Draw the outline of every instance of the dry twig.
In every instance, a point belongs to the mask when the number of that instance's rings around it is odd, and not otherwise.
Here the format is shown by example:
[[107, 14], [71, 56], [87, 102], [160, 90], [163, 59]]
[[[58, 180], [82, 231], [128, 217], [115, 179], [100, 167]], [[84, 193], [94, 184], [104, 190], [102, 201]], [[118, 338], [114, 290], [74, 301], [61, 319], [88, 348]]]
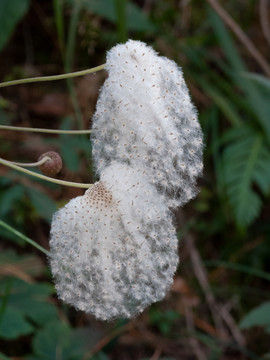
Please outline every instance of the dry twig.
[[195, 328], [193, 319], [193, 315], [187, 303], [185, 306], [185, 316], [187, 328], [189, 331], [191, 336], [190, 336], [189, 340], [191, 347], [193, 350], [198, 360], [207, 360], [207, 358], [206, 356], [201, 349], [199, 343], [197, 339], [192, 336], [192, 332], [193, 334], [195, 332]]
[[195, 274], [205, 295], [206, 300], [217, 330], [218, 334], [221, 338], [226, 338], [227, 336], [224, 326], [219, 314], [219, 309], [216, 303], [214, 296], [212, 292], [207, 278], [207, 274], [205, 269], [198, 251], [194, 244], [194, 240], [193, 236], [189, 233], [185, 238], [185, 244], [187, 248], [190, 255], [193, 268]]
[[220, 308], [220, 314], [224, 321], [227, 325], [230, 330], [233, 337], [240, 347], [241, 346], [245, 346], [246, 341], [238, 327], [234, 319], [231, 315], [229, 310], [227, 306], [224, 306]]
[[268, 0], [260, 0], [260, 18], [262, 30], [266, 40], [270, 46], [270, 27], [268, 15]]
[[150, 360], [158, 360], [160, 357], [162, 353], [161, 349], [160, 348], [156, 348], [155, 352], [154, 353], [151, 357]]
[[185, 243], [190, 255], [193, 268], [195, 274], [205, 295], [206, 300], [217, 330], [218, 334], [221, 339], [227, 338], [228, 336], [227, 332], [224, 326], [223, 321], [229, 329], [235, 341], [241, 346], [245, 346], [245, 340], [237, 326], [233, 318], [226, 307], [222, 307], [218, 306], [215, 299], [210, 287], [208, 280], [206, 271], [201, 259], [200, 255], [194, 243], [194, 239], [192, 234], [188, 234], [185, 238]]
[[234, 33], [237, 37], [242, 43], [268, 76], [269, 78], [270, 76], [270, 67], [268, 63], [263, 56], [256, 48], [249, 38], [248, 38], [240, 27], [233, 19], [216, 0], [207, 0], [208, 2], [217, 13], [224, 21], [227, 25]]

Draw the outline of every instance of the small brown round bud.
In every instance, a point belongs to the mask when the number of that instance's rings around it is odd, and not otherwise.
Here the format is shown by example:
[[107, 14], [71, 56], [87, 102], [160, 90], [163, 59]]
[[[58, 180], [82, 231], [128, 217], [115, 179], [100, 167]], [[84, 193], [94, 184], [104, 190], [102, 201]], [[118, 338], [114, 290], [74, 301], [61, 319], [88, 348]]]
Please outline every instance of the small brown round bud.
[[48, 157], [51, 159], [49, 159], [43, 164], [39, 166], [40, 171], [44, 174], [48, 176], [54, 176], [59, 173], [62, 168], [62, 160], [59, 154], [53, 151], [49, 151], [49, 152], [44, 153], [39, 157], [38, 161], [42, 160], [44, 157]]

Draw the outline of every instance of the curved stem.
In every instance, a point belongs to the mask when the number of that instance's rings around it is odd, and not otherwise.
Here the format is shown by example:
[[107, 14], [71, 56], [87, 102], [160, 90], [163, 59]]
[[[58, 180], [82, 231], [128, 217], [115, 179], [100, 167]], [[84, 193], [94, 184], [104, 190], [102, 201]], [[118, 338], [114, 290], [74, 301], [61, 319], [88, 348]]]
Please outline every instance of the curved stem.
[[52, 159], [48, 156], [43, 157], [41, 160], [37, 161], [39, 162], [31, 163], [22, 163], [18, 162], [10, 161], [9, 162], [15, 165], [17, 165], [21, 167], [37, 167], [45, 163], [47, 161]]
[[69, 134], [67, 135], [74, 134], [89, 134], [93, 131], [91, 130], [66, 130], [50, 129], [38, 128], [22, 127], [10, 126], [4, 125], [0, 125], [0, 130], [4, 130], [21, 131], [30, 132], [43, 133], [62, 134]]
[[47, 181], [61, 185], [73, 187], [82, 188], [89, 188], [93, 186], [93, 184], [88, 184], [80, 183], [65, 181], [57, 179], [52, 178], [23, 168], [20, 166], [16, 165], [9, 161], [0, 158], [0, 164], [4, 165], [24, 173]]
[[11, 232], [17, 236], [22, 239], [36, 248], [41, 251], [48, 256], [50, 255], [49, 251], [48, 251], [38, 244], [20, 232], [16, 230], [12, 227], [6, 223], [4, 221], [0, 220], [0, 226], [1, 226], [7, 230]]
[[11, 86], [20, 84], [29, 83], [40, 82], [58, 80], [72, 78], [89, 74], [105, 69], [106, 64], [102, 64], [102, 65], [89, 69], [70, 73], [58, 75], [49, 76], [37, 77], [22, 79], [4, 82], [0, 83], [0, 88], [3, 87]]

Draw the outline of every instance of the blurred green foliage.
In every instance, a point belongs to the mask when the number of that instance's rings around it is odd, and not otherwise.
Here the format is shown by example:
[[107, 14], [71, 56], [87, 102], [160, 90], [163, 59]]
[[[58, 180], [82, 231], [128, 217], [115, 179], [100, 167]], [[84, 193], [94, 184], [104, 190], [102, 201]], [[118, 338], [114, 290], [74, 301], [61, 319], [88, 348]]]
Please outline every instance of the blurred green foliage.
[[17, 24], [27, 12], [29, 8], [30, 4], [30, 0], [1, 0], [0, 5], [0, 22], [1, 26], [0, 45], [0, 52], [8, 41], [14, 29]]
[[[197, 244], [208, 270], [213, 292], [224, 306], [236, 299], [237, 305], [232, 309], [236, 325], [251, 341], [245, 346], [235, 345], [234, 340], [224, 342], [214, 335], [198, 328], [191, 334], [186, 330], [184, 316], [178, 305], [183, 294], [172, 304], [168, 299], [166, 310], [158, 304], [146, 311], [145, 327], [164, 339], [179, 341], [184, 349], [182, 359], [195, 356], [187, 343], [190, 338], [196, 338], [204, 349], [208, 359], [230, 359], [234, 350], [236, 358], [251, 359], [270, 358], [266, 344], [270, 332], [269, 277], [270, 238], [269, 207], [270, 179], [270, 81], [262, 72], [207, 3], [196, 0], [189, 2], [158, 0], [154, 2], [123, 0], [48, 0], [39, 5], [33, 0], [0, 0], [0, 52], [12, 60], [1, 75], [6, 79], [25, 74], [25, 69], [15, 64], [17, 59], [10, 44], [24, 41], [26, 52], [31, 48], [40, 55], [36, 58], [48, 60], [50, 56], [62, 72], [82, 67], [104, 63], [106, 51], [117, 42], [122, 42], [129, 38], [139, 39], [153, 45], [160, 53], [173, 59], [182, 67], [199, 113], [205, 137], [205, 171], [199, 196], [188, 208], [190, 219], [183, 232], [192, 231], [198, 240]], [[118, 349], [118, 332], [92, 357], [91, 351], [104, 334], [107, 325], [100, 325], [57, 302], [48, 269], [39, 255], [15, 235], [0, 227], [1, 246], [0, 263], [0, 358], [4, 360], [14, 356], [29, 360], [49, 360], [53, 359], [72, 360], [104, 360], [116, 358]], [[51, 216], [61, 202], [72, 195], [54, 186], [25, 177], [26, 181], [19, 181], [20, 175], [12, 171], [0, 174], [0, 218], [43, 245], [48, 235]], [[86, 136], [57, 136], [42, 139], [42, 145], [56, 147], [64, 160], [64, 175], [85, 179], [89, 176], [91, 144]], [[244, 4], [228, 1], [225, 5], [247, 33], [253, 34], [258, 24], [256, 14], [257, 2], [249, 1]], [[85, 123], [76, 92], [77, 82], [68, 82], [68, 89], [74, 110], [72, 114], [57, 118], [56, 126], [63, 129], [82, 128]], [[0, 96], [0, 124], [24, 123], [24, 112], [14, 106], [20, 91], [13, 97], [10, 89]], [[189, 266], [189, 259], [184, 259], [180, 271], [200, 299], [198, 307], [192, 309], [195, 317], [211, 322], [201, 291]], [[11, 159], [19, 154], [15, 148], [26, 138], [7, 141], [4, 136], [0, 143], [0, 152]], [[38, 33], [32, 35], [32, 40], [20, 36], [23, 27], [31, 26]], [[32, 20], [42, 10], [43, 22], [38, 25]], [[47, 66], [46, 62], [35, 65], [39, 71]], [[168, 353], [167, 357], [161, 355], [160, 359], [179, 359]], [[132, 359], [151, 358], [138, 353]], [[259, 327], [261, 334], [260, 341], [256, 341], [256, 331]], [[44, 117], [36, 120], [43, 127]], [[40, 41], [39, 36], [45, 36], [46, 41]], [[263, 52], [265, 45], [257, 44]], [[241, 13], [241, 5], [245, 10], [245, 14]], [[87, 49], [91, 55], [89, 60]]]
[[241, 320], [240, 324], [240, 328], [245, 329], [247, 329], [256, 326], [263, 326], [265, 327], [267, 332], [270, 334], [270, 302], [267, 302], [257, 307], [251, 311]]
[[178, 312], [172, 310], [162, 311], [159, 310], [154, 307], [149, 311], [150, 323], [152, 325], [157, 326], [160, 331], [165, 337], [169, 337], [172, 332], [173, 326], [177, 319], [179, 319], [180, 315]]

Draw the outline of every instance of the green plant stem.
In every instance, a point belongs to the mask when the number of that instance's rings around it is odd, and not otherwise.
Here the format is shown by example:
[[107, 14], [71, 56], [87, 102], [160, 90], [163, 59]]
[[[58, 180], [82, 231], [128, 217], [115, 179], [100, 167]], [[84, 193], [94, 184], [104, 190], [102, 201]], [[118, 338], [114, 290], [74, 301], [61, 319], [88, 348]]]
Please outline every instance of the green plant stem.
[[[69, 24], [68, 35], [64, 60], [65, 72], [69, 73], [71, 71], [73, 63], [75, 50], [75, 43], [79, 17], [82, 5], [82, 0], [76, 0], [73, 5], [72, 12]], [[71, 79], [67, 79], [67, 84], [70, 95], [77, 120], [79, 129], [83, 129], [83, 120], [81, 110], [77, 98], [74, 84]]]
[[24, 127], [8, 126], [4, 125], [0, 125], [0, 130], [9, 130], [16, 131], [41, 133], [60, 134], [69, 134], [67, 135], [74, 134], [78, 134], [76, 135], [83, 134], [89, 134], [93, 131], [91, 130], [64, 130], [52, 129], [36, 128]]
[[22, 163], [11, 161], [10, 162], [15, 165], [17, 165], [23, 167], [37, 167], [43, 164], [49, 160], [50, 160], [52, 159], [48, 156], [43, 157], [40, 161], [39, 161], [32, 163]]
[[64, 45], [65, 41], [64, 30], [63, 10], [63, 0], [53, 0], [53, 5], [55, 22], [57, 31], [60, 48], [62, 56], [63, 58], [64, 50]]
[[106, 64], [103, 64], [93, 68], [80, 71], [63, 74], [50, 76], [37, 77], [22, 79], [4, 82], [0, 83], [0, 88], [10, 86], [28, 83], [40, 82], [57, 80], [66, 79], [82, 76], [97, 72], [98, 71], [105, 69]]
[[20, 232], [16, 230], [12, 227], [6, 223], [4, 221], [0, 220], [0, 226], [1, 226], [7, 230], [11, 232], [17, 236], [22, 239], [36, 248], [41, 251], [48, 256], [50, 255], [49, 251], [48, 251], [38, 244]]
[[23, 168], [20, 166], [16, 165], [9, 161], [0, 158], [0, 164], [7, 166], [21, 172], [47, 181], [61, 185], [73, 187], [82, 188], [89, 188], [93, 186], [93, 184], [88, 184], [80, 183], [65, 181], [57, 179], [52, 178]]
[[65, 55], [65, 70], [69, 73], [71, 69], [73, 64], [75, 48], [75, 43], [78, 24], [80, 12], [82, 7], [81, 4], [82, 0], [77, 0], [73, 2], [73, 6], [71, 15], [69, 23], [67, 41]]

